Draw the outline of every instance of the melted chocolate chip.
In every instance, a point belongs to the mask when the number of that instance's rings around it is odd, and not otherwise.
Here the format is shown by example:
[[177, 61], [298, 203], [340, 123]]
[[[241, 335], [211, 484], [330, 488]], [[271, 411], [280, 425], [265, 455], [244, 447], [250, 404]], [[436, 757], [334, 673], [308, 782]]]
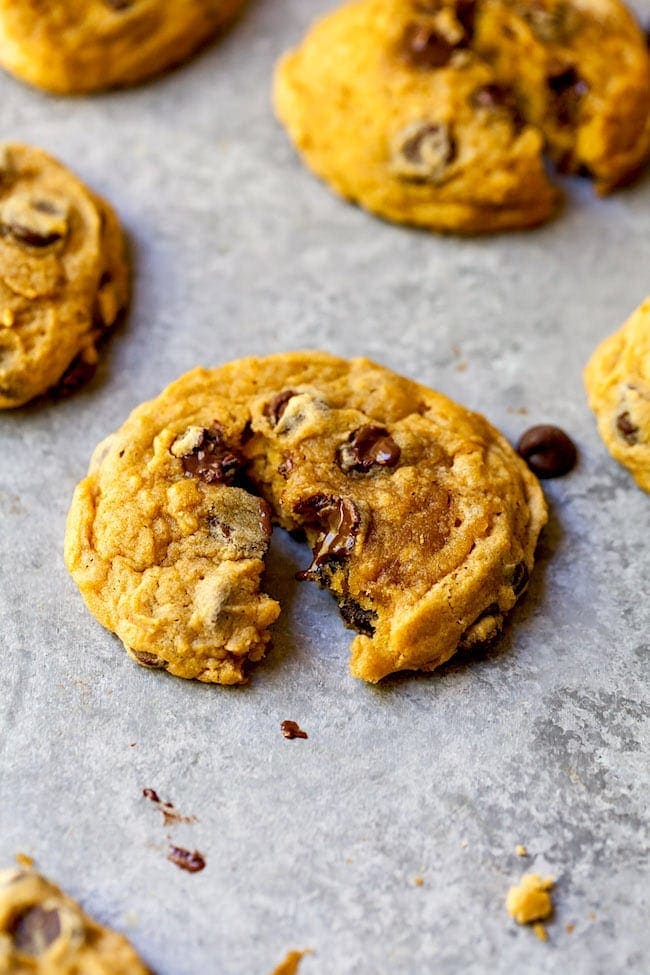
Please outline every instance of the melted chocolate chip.
[[167, 662], [159, 657], [151, 653], [131, 651], [136, 660], [143, 666], [153, 669], [166, 670], [168, 666]]
[[577, 460], [577, 450], [572, 440], [560, 428], [550, 425], [538, 425], [527, 430], [521, 437], [517, 446], [517, 451], [526, 462], [533, 473], [542, 480], [562, 476], [572, 470]]
[[579, 118], [583, 99], [588, 91], [588, 86], [574, 67], [570, 66], [549, 76], [547, 80], [548, 87], [552, 97], [552, 110], [559, 125], [571, 125], [576, 124]]
[[296, 722], [290, 720], [286, 720], [281, 722], [281, 730], [284, 737], [289, 740], [296, 739], [308, 739], [308, 736], [306, 732], [302, 730]]
[[25, 955], [38, 956], [44, 953], [48, 948], [59, 936], [61, 932], [61, 925], [59, 913], [56, 909], [47, 910], [40, 906], [36, 905], [19, 914], [13, 921], [9, 932], [13, 940], [14, 945], [17, 950]]
[[317, 494], [297, 503], [294, 508], [295, 513], [304, 519], [306, 525], [313, 528], [318, 527], [321, 531], [314, 547], [312, 564], [308, 569], [298, 573], [297, 579], [310, 579], [315, 570], [325, 563], [346, 558], [353, 549], [361, 520], [359, 512], [355, 504], [348, 499], [321, 494]]
[[377, 613], [372, 610], [364, 609], [354, 600], [348, 597], [339, 602], [339, 612], [347, 627], [367, 636], [372, 637], [375, 631], [375, 624], [377, 617]]
[[516, 131], [520, 131], [525, 127], [526, 123], [519, 106], [517, 98], [512, 89], [498, 84], [488, 84], [476, 89], [472, 94], [470, 100], [473, 107], [496, 113], [504, 113], [510, 116]]
[[260, 528], [263, 534], [270, 538], [272, 534], [273, 529], [272, 514], [271, 509], [268, 503], [262, 499], [259, 500], [260, 507], [259, 522]]
[[635, 445], [638, 441], [639, 428], [632, 422], [629, 412], [625, 411], [618, 416], [616, 420], [616, 428], [618, 432], [629, 445]]
[[524, 590], [528, 584], [530, 576], [529, 570], [527, 565], [523, 560], [515, 566], [511, 584], [514, 595], [519, 596]]
[[150, 788], [144, 788], [142, 791], [142, 795], [146, 798], [157, 804], [161, 802], [156, 791]]
[[435, 69], [443, 67], [448, 64], [457, 45], [451, 42], [433, 26], [421, 24], [409, 24], [405, 30], [402, 41], [402, 52], [405, 59], [410, 65], [422, 69]]
[[439, 183], [445, 178], [447, 169], [456, 156], [456, 143], [450, 128], [447, 124], [422, 121], [411, 123], [398, 133], [393, 142], [392, 169], [396, 176], [409, 181]]
[[295, 391], [291, 390], [284, 390], [277, 394], [270, 400], [266, 403], [263, 411], [273, 425], [277, 425], [283, 414], [290, 399], [296, 395]]
[[206, 864], [205, 858], [197, 851], [193, 851], [171, 845], [167, 858], [169, 860], [180, 868], [188, 872], [193, 873], [199, 872], [205, 868]]
[[34, 248], [42, 249], [48, 247], [61, 240], [63, 235], [59, 232], [54, 232], [47, 234], [42, 234], [19, 223], [13, 222], [12, 223], [0, 225], [0, 236], [10, 236], [22, 244]]
[[346, 474], [350, 471], [368, 472], [374, 465], [392, 467], [398, 463], [401, 455], [401, 450], [384, 427], [369, 424], [359, 428], [350, 435], [347, 442], [338, 448], [336, 457], [338, 465]]
[[187, 477], [195, 476], [210, 484], [219, 483], [232, 484], [243, 463], [241, 455], [226, 442], [221, 429], [216, 427], [211, 429], [204, 429], [196, 446], [187, 454], [180, 458], [185, 473]]

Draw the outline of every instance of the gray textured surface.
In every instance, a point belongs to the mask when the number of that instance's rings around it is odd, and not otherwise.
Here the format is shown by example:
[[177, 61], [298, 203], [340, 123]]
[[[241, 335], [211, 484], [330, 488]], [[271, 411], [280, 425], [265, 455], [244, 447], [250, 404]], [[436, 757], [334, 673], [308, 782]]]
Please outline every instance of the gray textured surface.
[[[57, 154], [115, 203], [132, 237], [137, 290], [129, 324], [112, 340], [95, 383], [68, 402], [35, 406], [0, 417], [0, 716], [0, 864], [22, 849], [102, 920], [123, 927], [159, 975], [266, 975], [289, 947], [314, 947], [304, 975], [404, 975], [470, 973], [605, 975], [648, 972], [647, 773], [647, 664], [650, 647], [650, 502], [604, 452], [585, 402], [580, 373], [589, 352], [650, 290], [650, 179], [607, 200], [595, 200], [586, 184], [568, 184], [571, 200], [562, 218], [538, 232], [475, 241], [443, 239], [382, 224], [334, 198], [302, 170], [268, 108], [268, 83], [273, 60], [328, 3], [324, 0], [258, 0], [230, 36], [182, 70], [136, 91], [84, 100], [53, 100], [1, 76], [2, 137], [30, 140]], [[570, 477], [547, 485], [553, 513], [531, 589], [500, 643], [486, 656], [425, 678], [401, 678], [370, 688], [347, 676], [347, 636], [329, 596], [286, 580], [306, 556], [298, 546], [277, 540], [269, 586], [284, 602], [274, 651], [246, 689], [198, 686], [138, 669], [87, 612], [61, 561], [62, 536], [69, 498], [96, 442], [121, 422], [132, 407], [194, 364], [305, 346], [370, 355], [479, 409], [513, 438], [532, 421], [557, 421], [574, 435], [581, 449], [581, 465]], [[502, 906], [507, 887], [528, 867], [557, 877], [557, 913], [547, 945], [509, 921]], [[158, 814], [139, 794], [148, 785], [199, 821], [173, 830], [175, 842], [205, 852], [208, 869], [189, 877], [164, 859], [168, 842]], [[309, 741], [284, 741], [278, 727], [283, 718], [297, 719], [309, 732]], [[530, 860], [515, 857], [515, 843], [527, 844]]]

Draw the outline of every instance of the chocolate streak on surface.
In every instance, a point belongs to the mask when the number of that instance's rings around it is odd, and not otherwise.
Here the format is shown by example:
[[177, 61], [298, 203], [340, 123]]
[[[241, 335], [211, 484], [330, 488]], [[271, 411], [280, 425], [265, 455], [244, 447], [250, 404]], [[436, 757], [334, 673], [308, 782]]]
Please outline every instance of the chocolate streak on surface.
[[206, 865], [206, 861], [202, 854], [197, 851], [192, 851], [172, 845], [166, 858], [180, 868], [190, 873], [196, 873], [202, 871]]
[[143, 797], [147, 798], [156, 806], [163, 816], [164, 826], [169, 826], [181, 823], [192, 823], [196, 822], [196, 817], [183, 815], [177, 811], [173, 803], [162, 801], [159, 797], [156, 791], [150, 788], [143, 788], [142, 793]]

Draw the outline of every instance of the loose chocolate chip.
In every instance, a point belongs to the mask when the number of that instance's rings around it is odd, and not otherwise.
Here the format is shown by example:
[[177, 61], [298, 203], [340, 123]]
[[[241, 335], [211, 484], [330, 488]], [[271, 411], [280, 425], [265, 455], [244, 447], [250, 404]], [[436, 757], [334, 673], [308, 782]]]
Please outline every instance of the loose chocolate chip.
[[277, 394], [270, 400], [266, 403], [263, 411], [273, 425], [277, 425], [283, 414], [290, 399], [297, 394], [292, 390], [284, 390]]
[[517, 98], [513, 90], [505, 86], [494, 84], [488, 84], [476, 89], [472, 94], [470, 100], [473, 107], [495, 113], [507, 114], [510, 118], [516, 131], [520, 131], [525, 127], [526, 123], [521, 111]]
[[517, 446], [517, 451], [526, 462], [533, 473], [539, 478], [546, 479], [562, 476], [572, 470], [577, 460], [577, 450], [572, 440], [560, 428], [550, 425], [538, 425], [527, 430], [521, 437]]
[[346, 558], [353, 549], [361, 520], [359, 512], [355, 504], [348, 499], [321, 494], [317, 494], [297, 503], [294, 508], [295, 513], [304, 520], [305, 525], [319, 528], [321, 532], [314, 547], [312, 564], [308, 569], [298, 573], [296, 578], [303, 579], [312, 578], [314, 571], [325, 563]]
[[195, 476], [210, 484], [219, 483], [232, 484], [243, 465], [243, 459], [239, 453], [226, 442], [221, 429], [215, 428], [202, 430], [197, 443], [190, 452], [180, 458], [186, 476], [190, 477]]
[[456, 145], [450, 127], [443, 123], [434, 123], [426, 121], [412, 122], [399, 132], [392, 142], [392, 169], [395, 175], [402, 179], [417, 182], [426, 182], [439, 183], [444, 179], [448, 168], [456, 155]]
[[133, 655], [142, 666], [154, 669], [166, 670], [168, 666], [167, 662], [161, 658], [151, 653], [131, 651]]
[[46, 234], [42, 234], [28, 227], [18, 223], [14, 222], [0, 225], [0, 236], [11, 236], [15, 240], [30, 247], [41, 249], [48, 247], [62, 239], [62, 233], [58, 232], [54, 232]]
[[9, 931], [15, 947], [21, 953], [32, 956], [38, 956], [44, 953], [59, 936], [61, 932], [61, 925], [59, 913], [56, 909], [47, 910], [39, 906], [35, 906], [28, 909], [14, 918]]
[[364, 609], [354, 600], [348, 597], [340, 602], [339, 607], [339, 611], [342, 618], [347, 626], [352, 629], [367, 636], [372, 637], [375, 631], [375, 624], [377, 617], [377, 613], [372, 610]]
[[551, 96], [552, 110], [558, 124], [563, 126], [576, 124], [579, 119], [583, 99], [588, 91], [588, 86], [572, 65], [549, 76], [547, 82]]
[[197, 851], [192, 852], [186, 849], [171, 845], [167, 858], [169, 860], [180, 868], [188, 872], [193, 873], [199, 872], [205, 868], [206, 864], [205, 858]]
[[302, 730], [296, 722], [290, 720], [286, 720], [281, 722], [281, 730], [284, 737], [289, 740], [296, 739], [308, 739], [308, 736], [306, 732]]
[[512, 580], [512, 589], [515, 596], [519, 596], [524, 590], [528, 584], [530, 576], [529, 570], [527, 565], [524, 561], [520, 561], [514, 568]]
[[409, 24], [406, 29], [402, 39], [401, 48], [404, 59], [412, 66], [422, 69], [435, 69], [443, 67], [448, 64], [457, 45], [452, 42], [432, 26], [423, 24]]
[[365, 425], [350, 434], [347, 442], [338, 447], [336, 456], [337, 462], [345, 474], [351, 471], [367, 472], [375, 465], [393, 467], [399, 462], [401, 450], [384, 427], [373, 425]]
[[628, 444], [633, 445], [638, 442], [639, 429], [631, 420], [629, 412], [625, 411], [618, 416], [616, 420], [616, 427], [619, 433]]

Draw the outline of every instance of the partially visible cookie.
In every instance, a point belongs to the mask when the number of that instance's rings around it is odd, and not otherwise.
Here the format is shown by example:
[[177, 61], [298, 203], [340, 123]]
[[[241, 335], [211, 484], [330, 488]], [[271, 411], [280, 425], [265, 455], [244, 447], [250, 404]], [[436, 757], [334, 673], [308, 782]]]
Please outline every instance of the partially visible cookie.
[[557, 195], [547, 177], [542, 156], [546, 148], [562, 170], [592, 174], [600, 191], [606, 191], [628, 177], [646, 160], [650, 146], [650, 59], [640, 30], [619, 0], [353, 0], [321, 19], [297, 48], [282, 59], [275, 75], [276, 112], [308, 166], [343, 196], [388, 219], [444, 231], [476, 233], [531, 226], [547, 220], [556, 211]]
[[529, 582], [538, 535], [547, 517], [540, 484], [500, 434], [482, 418], [442, 396], [365, 359], [344, 360], [322, 353], [306, 352], [240, 360], [217, 369], [188, 372], [154, 400], [137, 409], [118, 432], [97, 450], [89, 475], [75, 491], [66, 534], [66, 562], [93, 614], [120, 637], [137, 661], [181, 676], [228, 684], [244, 680], [248, 663], [261, 659], [279, 606], [258, 591], [270, 530], [269, 511], [286, 530], [304, 529], [313, 551], [311, 565], [300, 575], [332, 591], [346, 625], [358, 632], [352, 644], [351, 673], [372, 683], [397, 670], [436, 668], [460, 648], [491, 639]]
[[111, 206], [90, 191], [67, 168], [38, 149], [16, 144], [0, 145], [0, 409], [20, 406], [65, 379], [66, 371], [92, 368], [97, 359], [96, 343], [114, 323], [128, 300], [129, 280], [125, 244], [119, 222]]
[[16, 868], [0, 872], [0, 971], [9, 975], [99, 975], [150, 975], [150, 971], [141, 961], [133, 948], [124, 936], [100, 925], [86, 914], [74, 901], [48, 880], [32, 871]]
[[79, 93], [135, 84], [185, 60], [235, 16], [246, 0], [57, 0], [44, 4], [39, 0], [0, 0], [0, 65], [21, 79], [43, 89], [62, 94]]
[[601, 437], [614, 458], [627, 467], [641, 488], [650, 493], [650, 298], [647, 298], [618, 332], [605, 339], [593, 354], [585, 370], [585, 381], [590, 405], [596, 416]]

